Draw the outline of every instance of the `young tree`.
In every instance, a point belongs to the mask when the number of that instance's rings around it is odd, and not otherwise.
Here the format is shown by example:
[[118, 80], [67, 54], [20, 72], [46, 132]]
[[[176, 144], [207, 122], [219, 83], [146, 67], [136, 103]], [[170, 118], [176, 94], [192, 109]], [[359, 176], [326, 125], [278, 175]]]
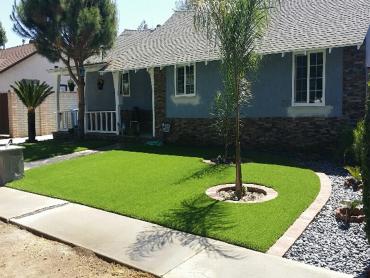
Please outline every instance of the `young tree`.
[[6, 47], [5, 46], [5, 45], [7, 41], [7, 39], [5, 30], [2, 25], [0, 21], [0, 46]]
[[11, 18], [14, 24], [13, 28], [15, 32], [22, 36], [33, 40], [39, 53], [53, 62], [61, 60], [66, 66], [69, 72], [70, 76], [77, 85], [79, 102], [78, 123], [79, 136], [81, 139], [84, 135], [85, 101], [84, 96], [85, 85], [84, 74], [84, 64], [87, 59], [92, 56], [97, 55], [102, 51], [106, 51], [112, 47], [117, 34], [117, 10], [114, 0], [21, 0], [14, 4]]
[[233, 95], [235, 106], [235, 153], [236, 173], [235, 192], [237, 197], [241, 200], [243, 193], [241, 163], [240, 130], [241, 124], [240, 109], [247, 94], [250, 93], [249, 86], [242, 86], [251, 82], [250, 74], [256, 71], [258, 63], [258, 55], [255, 54], [255, 47], [262, 35], [268, 21], [270, 12], [272, 8], [279, 0], [193, 0], [195, 12], [195, 25], [207, 30], [208, 37], [216, 42], [220, 48], [223, 64], [224, 82], [226, 91]]
[[42, 104], [49, 95], [53, 93], [53, 88], [48, 85], [44, 82], [40, 84], [40, 82], [31, 82], [24, 80], [17, 82], [15, 82], [15, 86], [11, 85], [12, 88], [16, 94], [23, 104], [27, 107], [28, 113], [28, 142], [36, 142], [35, 112], [36, 108]]
[[370, 97], [369, 93], [367, 94], [366, 113], [364, 123], [364, 127], [365, 133], [364, 131], [363, 146], [362, 165], [361, 170], [362, 168], [362, 173], [361, 173], [364, 186], [363, 193], [363, 201], [366, 218], [366, 231], [369, 242], [370, 242]]
[[233, 130], [234, 116], [235, 107], [234, 106], [233, 96], [227, 92], [222, 92], [218, 91], [215, 97], [213, 109], [212, 114], [215, 119], [214, 125], [216, 129], [218, 134], [223, 138], [224, 150], [224, 154], [223, 158], [225, 162], [227, 161], [229, 156], [228, 151], [231, 143]]

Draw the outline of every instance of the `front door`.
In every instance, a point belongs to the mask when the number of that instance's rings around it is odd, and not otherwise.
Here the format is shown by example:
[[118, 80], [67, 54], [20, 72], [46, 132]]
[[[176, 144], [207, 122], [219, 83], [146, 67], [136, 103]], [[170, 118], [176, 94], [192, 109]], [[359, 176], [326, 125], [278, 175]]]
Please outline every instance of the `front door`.
[[9, 134], [9, 122], [8, 103], [8, 94], [6, 93], [0, 93], [0, 134]]

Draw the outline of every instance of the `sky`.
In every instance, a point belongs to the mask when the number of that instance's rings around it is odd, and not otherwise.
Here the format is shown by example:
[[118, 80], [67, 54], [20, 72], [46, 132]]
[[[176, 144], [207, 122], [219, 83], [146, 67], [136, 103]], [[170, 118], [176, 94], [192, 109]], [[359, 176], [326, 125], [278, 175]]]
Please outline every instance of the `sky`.
[[[149, 27], [155, 27], [159, 24], [163, 24], [171, 15], [175, 7], [175, 0], [116, 0], [118, 9], [119, 19], [119, 32], [121, 32], [125, 29], [136, 29], [144, 19], [148, 23]], [[0, 11], [0, 21], [5, 29], [8, 41], [5, 47], [10, 47], [22, 44], [22, 38], [13, 32], [12, 27], [12, 23], [10, 19], [10, 15], [12, 11], [12, 6], [15, 0], [1, 0]]]

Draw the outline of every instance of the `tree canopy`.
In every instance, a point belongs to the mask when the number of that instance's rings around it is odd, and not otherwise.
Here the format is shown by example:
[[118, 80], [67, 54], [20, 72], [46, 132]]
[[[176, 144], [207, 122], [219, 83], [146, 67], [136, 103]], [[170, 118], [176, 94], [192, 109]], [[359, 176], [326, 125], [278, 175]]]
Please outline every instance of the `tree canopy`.
[[190, 10], [193, 8], [192, 0], [177, 0], [175, 3], [175, 10], [179, 11], [183, 11]]
[[111, 0], [76, 0], [72, 1], [66, 0], [20, 0], [18, 4], [14, 4], [11, 17], [14, 23], [13, 30], [23, 37], [33, 40], [39, 53], [53, 62], [61, 60], [70, 66], [72, 61], [77, 65], [81, 66], [86, 59], [112, 47], [117, 35], [117, 15], [115, 3]]
[[7, 41], [6, 33], [4, 28], [3, 27], [1, 21], [0, 24], [0, 46], [5, 46], [5, 45]]
[[84, 134], [84, 105], [84, 89], [85, 85], [84, 76], [84, 64], [87, 59], [93, 56], [110, 49], [113, 45], [117, 35], [117, 8], [114, 0], [21, 0], [13, 5], [13, 11], [11, 17], [14, 24], [12, 29], [22, 37], [32, 39], [39, 53], [47, 58], [52, 62], [63, 61], [66, 66], [73, 81], [77, 84], [79, 100], [79, 136], [82, 138]]

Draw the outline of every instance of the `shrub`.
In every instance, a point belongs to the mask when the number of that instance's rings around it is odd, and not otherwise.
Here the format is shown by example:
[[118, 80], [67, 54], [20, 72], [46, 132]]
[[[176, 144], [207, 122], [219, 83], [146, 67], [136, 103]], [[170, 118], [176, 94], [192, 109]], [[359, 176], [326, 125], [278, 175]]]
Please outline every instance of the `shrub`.
[[346, 165], [351, 165], [355, 164], [354, 161], [355, 159], [353, 149], [354, 138], [353, 133], [353, 128], [349, 125], [345, 125], [341, 127], [341, 130], [339, 134], [337, 146], [335, 149], [335, 153], [334, 153], [336, 160], [337, 160]]
[[358, 122], [357, 126], [356, 127], [353, 131], [353, 151], [355, 156], [356, 164], [356, 165], [360, 165], [362, 160], [363, 153], [364, 147], [365, 124], [365, 123], [364, 119], [363, 121]]

